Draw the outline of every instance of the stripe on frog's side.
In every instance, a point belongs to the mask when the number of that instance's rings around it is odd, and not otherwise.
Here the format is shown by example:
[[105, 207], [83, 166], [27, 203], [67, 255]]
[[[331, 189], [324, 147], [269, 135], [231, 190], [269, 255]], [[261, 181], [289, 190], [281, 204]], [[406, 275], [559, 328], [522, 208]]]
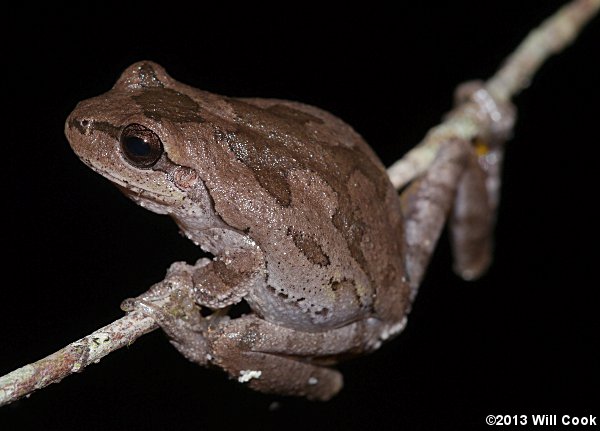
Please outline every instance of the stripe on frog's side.
[[95, 121], [92, 125], [93, 130], [97, 130], [103, 132], [107, 134], [112, 138], [119, 141], [122, 128], [114, 125], [108, 122], [100, 121]]
[[89, 127], [84, 126], [80, 120], [75, 118], [73, 118], [69, 120], [68, 125], [70, 129], [76, 129], [81, 135], [85, 135], [88, 133]]
[[73, 117], [68, 124], [70, 129], [76, 129], [80, 134], [85, 135], [89, 135], [95, 131], [99, 131], [103, 132], [107, 134], [111, 137], [117, 140], [119, 139], [121, 131], [121, 127], [116, 126], [108, 122], [100, 121], [91, 121], [86, 119], [80, 120]]

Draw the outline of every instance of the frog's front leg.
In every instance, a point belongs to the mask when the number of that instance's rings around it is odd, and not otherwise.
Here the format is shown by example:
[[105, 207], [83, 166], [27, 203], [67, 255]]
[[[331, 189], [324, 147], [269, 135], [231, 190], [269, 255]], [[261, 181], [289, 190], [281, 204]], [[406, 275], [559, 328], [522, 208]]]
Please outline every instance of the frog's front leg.
[[255, 286], [264, 282], [264, 260], [261, 252], [257, 250], [242, 249], [234, 252], [225, 252], [205, 265], [196, 265], [193, 271], [192, 280], [194, 288], [194, 295], [198, 304], [214, 309], [220, 309], [239, 302]]
[[[210, 321], [222, 317], [224, 308], [240, 301], [253, 286], [264, 282], [264, 266], [261, 253], [239, 248], [237, 252], [222, 253], [224, 257], [212, 259], [200, 259], [193, 266], [181, 261], [171, 265], [164, 280], [154, 285], [146, 292], [136, 298], [126, 300], [121, 307], [126, 311], [140, 309], [155, 320], [167, 334], [172, 344], [189, 360], [201, 364], [206, 364], [207, 350], [203, 334]], [[208, 319], [204, 319], [200, 313], [200, 305], [217, 311]]]
[[194, 271], [212, 263], [209, 259], [199, 259], [194, 266], [183, 262], [174, 262], [168, 270], [164, 280], [153, 285], [148, 291], [137, 297], [124, 300], [121, 306], [122, 310], [127, 312], [137, 310], [152, 318], [163, 330], [177, 350], [189, 360], [201, 364], [205, 364], [207, 351], [206, 339], [200, 334], [206, 331], [209, 322], [201, 316], [199, 305], [195, 302], [195, 292], [193, 280]]

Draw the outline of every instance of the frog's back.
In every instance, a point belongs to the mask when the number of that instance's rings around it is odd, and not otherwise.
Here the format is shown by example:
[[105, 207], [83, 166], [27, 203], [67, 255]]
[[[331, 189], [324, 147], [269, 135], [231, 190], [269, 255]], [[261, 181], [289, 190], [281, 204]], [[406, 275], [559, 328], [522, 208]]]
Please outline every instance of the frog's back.
[[245, 190], [259, 188], [271, 203], [263, 203], [260, 212], [264, 217], [256, 217], [256, 206], [263, 199], [255, 194], [251, 210], [245, 203], [249, 196], [240, 189], [238, 196], [214, 196], [216, 209], [223, 208], [227, 214], [238, 213], [235, 222], [254, 239], [265, 253], [267, 269], [266, 285], [253, 291], [247, 299], [256, 311], [266, 319], [283, 325], [305, 330], [340, 326], [370, 315], [386, 320], [397, 320], [405, 311], [408, 304], [408, 286], [404, 277], [402, 223], [398, 196], [388, 178], [383, 165], [361, 136], [342, 120], [321, 109], [295, 102], [271, 99], [226, 99], [235, 125], [231, 132], [221, 135], [236, 162], [243, 164], [252, 177]]

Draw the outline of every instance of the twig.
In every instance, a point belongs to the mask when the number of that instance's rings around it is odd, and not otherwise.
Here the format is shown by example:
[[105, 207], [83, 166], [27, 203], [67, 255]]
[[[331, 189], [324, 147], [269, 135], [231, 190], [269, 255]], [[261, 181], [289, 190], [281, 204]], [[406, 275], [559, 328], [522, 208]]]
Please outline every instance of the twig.
[[0, 378], [0, 406], [7, 404], [46, 386], [52, 383], [58, 382], [70, 374], [81, 371], [90, 364], [99, 362], [101, 358], [114, 351], [132, 343], [139, 337], [159, 327], [154, 320], [138, 312], [132, 312], [85, 337], [42, 359], [18, 369]]
[[[534, 75], [547, 58], [560, 51], [572, 42], [587, 22], [597, 13], [600, 6], [600, 0], [574, 0], [564, 6], [530, 33], [510, 56], [496, 74], [485, 83], [484, 88], [497, 102], [507, 102], [530, 84]], [[426, 171], [434, 160], [442, 144], [453, 138], [469, 141], [474, 137], [489, 134], [489, 130], [482, 130], [482, 124], [472, 111], [463, 111], [459, 115], [455, 115], [429, 131], [424, 140], [412, 149], [401, 159], [388, 168], [388, 174], [395, 187], [399, 189]]]
[[548, 57], [561, 51], [567, 46], [572, 43], [584, 25], [597, 13], [600, 6], [600, 0], [576, 0], [562, 7], [559, 11], [542, 23], [540, 27], [534, 29], [511, 55], [507, 59], [504, 64], [486, 84], [487, 90], [497, 99], [506, 101], [518, 94], [529, 85], [533, 76]]
[[[157, 329], [158, 325], [150, 318], [137, 311], [132, 311], [122, 318], [73, 343], [45, 358], [16, 370], [0, 378], [0, 406], [10, 403], [52, 383], [58, 382], [73, 372], [79, 372], [92, 363], [96, 363], [104, 356], [126, 345], [130, 345], [140, 336]], [[600, 7], [600, 0], [575, 0], [561, 9], [531, 33], [510, 57], [502, 68], [483, 87], [495, 99], [501, 102], [507, 101], [528, 85], [534, 74], [544, 61], [551, 55], [561, 50], [573, 40], [587, 21], [591, 19]], [[490, 130], [485, 130], [486, 125], [477, 119], [472, 111], [463, 110], [439, 125], [431, 129], [424, 140], [388, 169], [389, 176], [396, 188], [400, 188], [427, 170], [436, 156], [440, 145], [452, 138], [470, 139], [475, 136], [488, 134]]]

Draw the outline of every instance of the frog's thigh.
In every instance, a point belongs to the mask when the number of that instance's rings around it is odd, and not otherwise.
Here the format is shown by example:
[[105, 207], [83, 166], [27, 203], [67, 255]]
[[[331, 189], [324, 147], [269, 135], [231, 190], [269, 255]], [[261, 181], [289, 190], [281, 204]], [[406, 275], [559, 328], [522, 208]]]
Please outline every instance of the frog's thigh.
[[480, 276], [490, 264], [492, 251], [492, 232], [494, 224], [494, 211], [491, 204], [486, 187], [486, 174], [477, 161], [476, 156], [472, 153], [469, 158], [465, 169], [459, 181], [454, 207], [450, 220], [451, 237], [454, 259], [454, 271], [463, 278], [469, 280]]
[[333, 330], [317, 333], [308, 333], [282, 327], [251, 316], [246, 316], [220, 323], [217, 328], [208, 332], [211, 362], [227, 371], [232, 377], [258, 391], [288, 395], [306, 396], [311, 399], [326, 400], [332, 397], [341, 389], [343, 382], [342, 376], [338, 371], [309, 363], [310, 359], [355, 351], [361, 351], [367, 340], [373, 337], [378, 327], [360, 322]]
[[470, 150], [468, 142], [459, 140], [453, 140], [445, 143], [433, 164], [423, 176], [412, 183], [401, 195], [401, 202], [403, 214], [405, 220], [406, 256], [406, 268], [410, 283], [413, 299], [420, 283], [446, 220], [455, 198], [457, 185], [460, 177], [464, 170], [467, 156]]
[[310, 399], [325, 401], [330, 399], [340, 391], [343, 385], [343, 378], [340, 372], [329, 368], [318, 366], [281, 356], [256, 352], [241, 351], [233, 349], [229, 343], [223, 343], [222, 348], [216, 351], [220, 354], [220, 366], [229, 373], [231, 377], [236, 379], [240, 382], [246, 384], [253, 389], [262, 392], [283, 395], [301, 396]]

